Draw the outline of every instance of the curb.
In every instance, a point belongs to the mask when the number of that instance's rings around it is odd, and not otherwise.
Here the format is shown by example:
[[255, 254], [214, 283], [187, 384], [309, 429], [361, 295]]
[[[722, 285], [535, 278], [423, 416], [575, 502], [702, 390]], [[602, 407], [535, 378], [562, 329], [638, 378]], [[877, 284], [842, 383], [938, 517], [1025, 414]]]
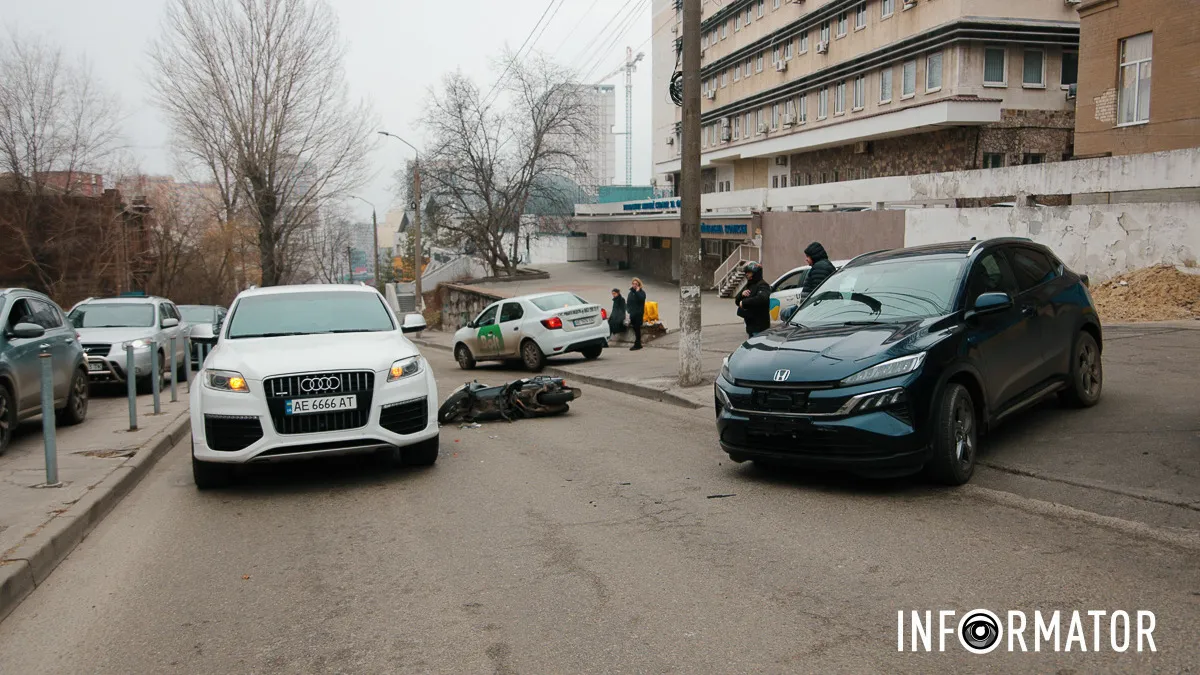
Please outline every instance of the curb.
[[[575, 373], [552, 366], [548, 366], [543, 369], [542, 373], [638, 397], [694, 410], [704, 407], [685, 398], [650, 387]], [[414, 343], [452, 353], [451, 347], [425, 340], [421, 338], [410, 338]]]
[[185, 413], [176, 422], [157, 435], [92, 488], [88, 493], [65, 512], [51, 519], [14, 549], [11, 556], [0, 564], [0, 622], [9, 615], [35, 588], [43, 583], [51, 573], [91, 531], [140, 481], [161, 457], [181, 441], [190, 431], [190, 416]]

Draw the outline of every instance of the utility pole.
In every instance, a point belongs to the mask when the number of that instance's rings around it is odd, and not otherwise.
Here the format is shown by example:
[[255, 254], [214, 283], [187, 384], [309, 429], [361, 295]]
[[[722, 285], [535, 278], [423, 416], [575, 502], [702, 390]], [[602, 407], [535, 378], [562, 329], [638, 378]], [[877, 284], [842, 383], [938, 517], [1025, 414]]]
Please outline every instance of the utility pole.
[[353, 263], [352, 248], [348, 245], [346, 251], [347, 252], [348, 270], [348, 279], [347, 283], [353, 284]]
[[419, 157], [419, 152], [414, 161], [414, 175], [413, 180], [414, 202], [413, 208], [414, 214], [414, 231], [412, 235], [414, 239], [415, 258], [414, 265], [414, 275], [415, 307], [419, 312], [423, 307], [422, 283], [423, 269], [423, 253], [421, 237], [422, 230], [421, 225], [421, 183]]
[[701, 355], [701, 286], [702, 260], [700, 228], [701, 194], [701, 129], [700, 122], [701, 104], [700, 53], [702, 0], [683, 0], [682, 43], [683, 102], [682, 109], [681, 201], [680, 222], [681, 231], [680, 244], [681, 273], [680, 278], [680, 317], [681, 337], [679, 351], [679, 382], [681, 386], [696, 386], [703, 382]]

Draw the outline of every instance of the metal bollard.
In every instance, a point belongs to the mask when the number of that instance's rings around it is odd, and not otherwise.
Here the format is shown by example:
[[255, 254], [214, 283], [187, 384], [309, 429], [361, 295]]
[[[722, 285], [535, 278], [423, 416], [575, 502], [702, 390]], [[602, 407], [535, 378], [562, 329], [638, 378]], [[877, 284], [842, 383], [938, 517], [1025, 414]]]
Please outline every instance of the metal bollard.
[[190, 337], [184, 337], [185, 380], [188, 384], [188, 391], [190, 394], [191, 388], [191, 371], [192, 357], [191, 353], [192, 345]]
[[134, 349], [132, 345], [126, 345], [126, 372], [129, 413], [129, 430], [133, 431], [137, 430], [136, 374], [134, 355]]
[[56, 422], [54, 402], [53, 365], [52, 355], [48, 352], [49, 344], [41, 345], [42, 352], [40, 356], [41, 366], [41, 399], [45, 456], [46, 487], [59, 487], [56, 444]]
[[161, 414], [160, 392], [161, 386], [161, 376], [159, 358], [159, 354], [156, 346], [151, 346], [151, 377], [153, 405], [154, 415]]
[[177, 336], [172, 335], [170, 339], [171, 369], [171, 402], [177, 402], [177, 385], [178, 365], [176, 359]]

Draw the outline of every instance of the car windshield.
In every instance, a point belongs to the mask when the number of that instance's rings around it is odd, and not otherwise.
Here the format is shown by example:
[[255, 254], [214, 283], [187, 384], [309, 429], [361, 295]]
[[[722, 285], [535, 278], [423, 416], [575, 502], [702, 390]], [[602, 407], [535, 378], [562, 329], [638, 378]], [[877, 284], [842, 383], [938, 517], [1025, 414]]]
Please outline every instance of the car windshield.
[[216, 314], [214, 308], [205, 306], [180, 306], [179, 309], [184, 320], [190, 323], [213, 323], [216, 319]]
[[550, 311], [565, 307], [583, 305], [588, 304], [577, 296], [570, 293], [556, 293], [556, 294], [535, 298], [531, 301], [535, 306], [544, 311]]
[[791, 320], [793, 324], [808, 326], [865, 322], [883, 322], [907, 319], [917, 319], [943, 315], [952, 311], [956, 289], [965, 265], [965, 259], [922, 259], [904, 258], [844, 269], [833, 275], [810, 296]]
[[371, 293], [336, 291], [310, 291], [245, 297], [238, 302], [230, 317], [227, 337], [232, 339], [317, 334], [392, 331], [395, 327], [383, 304], [381, 296]]
[[142, 327], [151, 327], [155, 325], [155, 317], [154, 308], [151, 304], [137, 303], [107, 303], [105, 304], [85, 304], [72, 311], [69, 317], [71, 324], [76, 328]]

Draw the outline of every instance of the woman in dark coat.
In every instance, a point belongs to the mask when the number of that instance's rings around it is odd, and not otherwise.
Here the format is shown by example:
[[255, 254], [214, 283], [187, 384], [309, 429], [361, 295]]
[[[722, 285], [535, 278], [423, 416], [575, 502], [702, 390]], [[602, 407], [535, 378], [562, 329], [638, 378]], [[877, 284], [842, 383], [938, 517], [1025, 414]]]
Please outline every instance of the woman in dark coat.
[[613, 303], [609, 318], [610, 333], [613, 334], [623, 333], [625, 329], [624, 324], [626, 316], [626, 303], [624, 298], [618, 289], [612, 289], [612, 296]]
[[630, 325], [634, 332], [635, 342], [631, 349], [633, 351], [642, 349], [641, 334], [646, 298], [646, 294], [639, 278], [634, 278], [627, 298], [626, 307], [630, 320]]

